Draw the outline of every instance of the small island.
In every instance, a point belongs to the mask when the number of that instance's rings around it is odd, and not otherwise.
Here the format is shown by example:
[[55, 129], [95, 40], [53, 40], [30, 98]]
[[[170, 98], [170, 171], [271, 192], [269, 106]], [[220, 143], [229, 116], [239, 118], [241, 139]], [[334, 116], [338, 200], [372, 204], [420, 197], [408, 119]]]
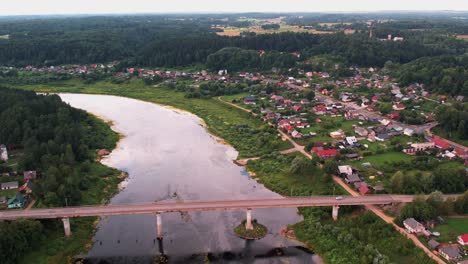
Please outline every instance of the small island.
[[257, 240], [262, 238], [266, 236], [268, 230], [267, 229], [264, 225], [258, 223], [256, 219], [253, 219], [251, 224], [251, 228], [247, 228], [246, 222], [248, 221], [244, 220], [243, 220], [241, 224], [234, 228], [234, 230], [235, 234], [241, 238], [248, 240]]

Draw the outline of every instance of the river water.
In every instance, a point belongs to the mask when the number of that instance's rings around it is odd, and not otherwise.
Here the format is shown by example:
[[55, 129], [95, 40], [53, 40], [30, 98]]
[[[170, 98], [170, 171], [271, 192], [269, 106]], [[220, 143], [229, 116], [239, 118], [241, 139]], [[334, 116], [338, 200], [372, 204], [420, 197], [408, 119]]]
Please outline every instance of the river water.
[[[269, 190], [251, 178], [244, 168], [233, 164], [232, 160], [236, 158], [237, 152], [231, 147], [217, 142], [201, 124], [201, 119], [191, 114], [159, 105], [122, 97], [98, 95], [70, 94], [60, 94], [60, 98], [74, 107], [82, 109], [113, 122], [113, 129], [124, 136], [114, 151], [102, 163], [129, 173], [128, 186], [110, 200], [111, 204], [126, 204], [159, 201], [176, 201], [263, 198], [279, 197], [279, 195]], [[162, 214], [163, 234], [164, 239], [160, 242], [156, 238], [156, 215], [135, 215], [103, 217], [98, 225], [91, 249], [83, 255], [88, 263], [151, 263], [154, 256], [167, 255], [170, 263], [201, 263], [207, 257], [214, 262], [223, 263], [313, 263], [316, 256], [304, 250], [299, 243], [285, 238], [279, 234], [281, 227], [301, 221], [296, 209], [253, 209], [253, 217], [269, 229], [268, 235], [260, 240], [248, 242], [235, 236], [233, 230], [245, 217], [245, 211], [227, 211], [197, 212], [185, 214], [175, 213]]]

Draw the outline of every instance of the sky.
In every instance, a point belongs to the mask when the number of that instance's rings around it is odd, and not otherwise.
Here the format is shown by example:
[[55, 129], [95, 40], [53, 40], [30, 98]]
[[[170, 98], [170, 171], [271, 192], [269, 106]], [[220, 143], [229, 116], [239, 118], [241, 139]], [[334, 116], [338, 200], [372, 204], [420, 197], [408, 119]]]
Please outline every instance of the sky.
[[231, 12], [327, 12], [334, 11], [347, 12], [388, 11], [409, 10], [422, 11], [445, 10], [468, 11], [468, 0], [462, 0], [200, 0], [81, 0], [2, 0], [0, 6], [0, 16], [7, 15], [69, 14], [119, 14], [142, 13], [188, 13], [195, 12], [200, 13]]

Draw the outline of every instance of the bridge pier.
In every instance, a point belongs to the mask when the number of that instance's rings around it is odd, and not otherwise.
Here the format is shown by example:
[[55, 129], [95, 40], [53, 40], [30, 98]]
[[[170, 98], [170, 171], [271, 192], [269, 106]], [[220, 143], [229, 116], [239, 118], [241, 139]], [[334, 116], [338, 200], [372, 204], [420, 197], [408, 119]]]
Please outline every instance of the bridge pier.
[[335, 205], [332, 208], [332, 217], [334, 221], [337, 221], [338, 220], [338, 216], [339, 206]]
[[66, 237], [70, 237], [71, 235], [70, 221], [69, 218], [62, 218], [62, 223], [63, 221], [65, 235]]
[[246, 219], [245, 228], [248, 230], [253, 230], [254, 228], [252, 224], [252, 216], [251, 211], [252, 211], [251, 209], [247, 209], [246, 215]]
[[159, 213], [156, 214], [157, 230], [157, 237], [158, 239], [162, 239], [162, 221], [161, 214]]

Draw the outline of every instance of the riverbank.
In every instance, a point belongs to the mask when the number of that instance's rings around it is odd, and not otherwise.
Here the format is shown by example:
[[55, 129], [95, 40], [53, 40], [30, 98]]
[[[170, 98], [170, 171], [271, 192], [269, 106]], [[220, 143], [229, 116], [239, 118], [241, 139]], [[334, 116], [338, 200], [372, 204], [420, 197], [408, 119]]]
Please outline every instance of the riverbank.
[[27, 85], [12, 87], [22, 89], [48, 93], [64, 92], [65, 93], [79, 93], [112, 95], [121, 96], [172, 107], [194, 114], [203, 120], [206, 125], [209, 132], [235, 148], [239, 153], [239, 158], [243, 158], [256, 157], [276, 151], [286, 150], [293, 147], [291, 143], [282, 141], [276, 130], [258, 118], [254, 118], [248, 113], [228, 105], [214, 98], [205, 99], [195, 98], [186, 98], [184, 93], [161, 87], [146, 86], [141, 80], [134, 80], [121, 84], [116, 84], [106, 81], [102, 81], [92, 84], [85, 84], [79, 80], [68, 80], [70, 81], [56, 82], [51, 84]]
[[[38, 247], [34, 248], [27, 254], [22, 257], [18, 263], [22, 263], [27, 264], [31, 263], [44, 264], [49, 263], [60, 264], [71, 263], [72, 258], [78, 254], [88, 250], [92, 244], [92, 240], [99, 218], [95, 217], [71, 218], [71, 223], [72, 235], [67, 239], [63, 233], [63, 225], [60, 220], [46, 220], [42, 221], [45, 228], [43, 236], [44, 243], [39, 243]], [[95, 161], [86, 166], [86, 171], [83, 171], [92, 181], [89, 188], [81, 193], [82, 197], [81, 205], [85, 205], [106, 204], [119, 190], [118, 185], [126, 177], [125, 173], [113, 168], [108, 167], [100, 162]], [[100, 126], [100, 129], [107, 127], [108, 132], [105, 140], [110, 149], [115, 149], [122, 137], [122, 135], [112, 130], [108, 121], [104, 120], [93, 115], [90, 115], [94, 117], [94, 122]], [[44, 206], [39, 202], [34, 206], [39, 208]]]

